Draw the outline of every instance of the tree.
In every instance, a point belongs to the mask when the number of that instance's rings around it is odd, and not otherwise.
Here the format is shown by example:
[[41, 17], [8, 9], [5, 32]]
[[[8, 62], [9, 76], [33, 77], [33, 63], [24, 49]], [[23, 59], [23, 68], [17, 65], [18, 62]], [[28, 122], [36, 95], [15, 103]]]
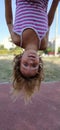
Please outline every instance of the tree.
[[0, 45], [0, 50], [4, 49], [4, 45]]

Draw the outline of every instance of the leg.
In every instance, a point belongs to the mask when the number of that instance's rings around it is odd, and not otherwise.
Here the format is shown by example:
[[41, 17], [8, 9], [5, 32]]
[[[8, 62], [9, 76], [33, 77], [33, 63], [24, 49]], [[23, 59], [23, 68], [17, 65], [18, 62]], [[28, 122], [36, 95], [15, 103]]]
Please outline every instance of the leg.
[[13, 31], [11, 35], [12, 41], [15, 45], [20, 46], [21, 42], [21, 36], [17, 34], [14, 32]]
[[48, 44], [48, 40], [49, 30], [41, 41], [40, 51], [41, 50], [45, 50], [47, 48]]

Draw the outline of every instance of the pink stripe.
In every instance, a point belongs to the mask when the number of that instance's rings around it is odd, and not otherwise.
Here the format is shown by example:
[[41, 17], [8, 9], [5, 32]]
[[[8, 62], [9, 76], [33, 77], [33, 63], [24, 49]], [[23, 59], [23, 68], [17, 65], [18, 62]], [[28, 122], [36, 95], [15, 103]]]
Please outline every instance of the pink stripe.
[[41, 22], [41, 20], [39, 21], [39, 19], [42, 19], [42, 22], [43, 20], [46, 20], [46, 17], [38, 17], [38, 16], [34, 16], [34, 15], [28, 16], [26, 15], [27, 16], [23, 15], [19, 17], [16, 17], [16, 21], [18, 21], [18, 20], [24, 20], [26, 19], [29, 20], [29, 18], [32, 18], [34, 20], [36, 19], [37, 21]]
[[47, 5], [49, 0], [36, 0], [33, 2], [31, 2], [31, 0], [30, 1], [29, 3], [28, 0], [16, 0], [17, 3], [16, 12], [14, 26], [14, 31], [20, 33], [21, 33], [21, 30], [27, 27], [27, 28], [30, 27], [31, 27], [38, 31], [40, 37], [44, 37], [43, 36], [46, 32], [48, 28], [48, 23], [47, 14], [46, 10], [47, 12]]
[[42, 28], [37, 26], [36, 27], [31, 25], [29, 26], [28, 23], [26, 27], [26, 25], [23, 25], [16, 27], [13, 28], [17, 30], [19, 29], [20, 31], [22, 28], [31, 27], [29, 28], [33, 27], [31, 28], [36, 28], [36, 29], [40, 31], [38, 32], [40, 32], [44, 31], [42, 32], [46, 31], [46, 28]]
[[28, 24], [32, 25], [31, 24], [38, 26], [48, 27], [46, 26], [48, 25], [44, 23], [46, 22], [41, 22], [43, 23], [39, 22], [40, 23], [35, 22], [33, 24], [33, 21], [24, 21], [20, 22], [21, 21], [15, 23], [16, 26], [21, 26], [25, 24], [27, 25]]
[[[29, 15], [30, 14], [31, 15], [32, 14], [32, 15], [36, 15], [37, 16], [37, 15], [41, 15], [42, 17], [45, 17], [46, 16], [46, 13], [44, 13], [41, 11], [41, 12], [37, 12], [36, 10], [35, 12], [33, 10], [30, 9], [30, 10], [25, 10], [25, 9], [20, 10], [19, 12], [16, 12], [17, 17], [19, 17], [21, 15], [23, 16], [23, 15], [26, 15], [26, 14]], [[31, 11], [30, 11], [31, 10]]]
[[37, 22], [39, 23], [32, 21], [24, 21], [20, 22], [21, 21], [15, 23], [16, 26], [20, 26], [26, 24], [27, 25], [28, 24], [37, 26], [41, 26], [47, 28], [48, 24], [47, 24], [44, 22]]

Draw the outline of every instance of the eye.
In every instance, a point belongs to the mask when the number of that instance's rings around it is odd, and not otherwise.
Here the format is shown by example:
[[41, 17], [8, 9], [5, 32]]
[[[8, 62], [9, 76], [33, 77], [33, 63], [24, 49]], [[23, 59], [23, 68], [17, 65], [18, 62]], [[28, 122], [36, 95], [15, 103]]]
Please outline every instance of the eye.
[[35, 69], [38, 69], [39, 67], [39, 65], [35, 64], [34, 64], [31, 66]]
[[27, 61], [25, 64], [24, 62], [24, 66], [27, 67], [28, 65]]

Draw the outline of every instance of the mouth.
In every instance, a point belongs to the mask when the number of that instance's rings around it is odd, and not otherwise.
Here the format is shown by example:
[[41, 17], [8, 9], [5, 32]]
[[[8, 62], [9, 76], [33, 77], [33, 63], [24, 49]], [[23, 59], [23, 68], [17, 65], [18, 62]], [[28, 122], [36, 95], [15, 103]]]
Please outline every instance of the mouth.
[[32, 58], [36, 58], [36, 56], [34, 55], [29, 55], [28, 57]]
[[31, 53], [27, 56], [29, 57], [36, 58], [36, 53]]
[[35, 55], [30, 55], [27, 57], [31, 60], [35, 61], [36, 57]]

